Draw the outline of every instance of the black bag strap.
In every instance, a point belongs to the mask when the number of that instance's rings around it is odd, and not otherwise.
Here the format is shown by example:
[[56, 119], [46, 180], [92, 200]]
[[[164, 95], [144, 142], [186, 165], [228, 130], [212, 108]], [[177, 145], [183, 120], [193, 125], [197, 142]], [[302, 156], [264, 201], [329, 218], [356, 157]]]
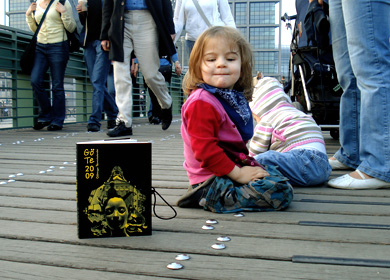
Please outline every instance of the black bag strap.
[[[154, 199], [153, 206], [153, 212], [156, 217], [160, 219], [167, 220], [169, 220], [175, 218], [177, 216], [177, 212], [174, 208], [174, 207], [169, 204], [156, 190], [153, 186], [151, 189]], [[172, 209], [174, 213], [172, 217], [162, 217], [157, 214], [155, 209], [156, 205], [156, 194]]]
[[49, 10], [51, 5], [54, 1], [55, 0], [51, 0], [47, 7], [45, 11], [37, 28], [33, 36], [33, 37], [37, 37], [39, 31], [43, 23], [47, 13]]

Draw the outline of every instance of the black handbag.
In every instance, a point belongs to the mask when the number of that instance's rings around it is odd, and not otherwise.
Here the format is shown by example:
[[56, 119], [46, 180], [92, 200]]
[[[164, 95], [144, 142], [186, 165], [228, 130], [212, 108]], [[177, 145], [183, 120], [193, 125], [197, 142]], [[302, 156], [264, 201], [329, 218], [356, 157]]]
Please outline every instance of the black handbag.
[[20, 64], [21, 70], [23, 74], [30, 75], [32, 71], [33, 65], [34, 65], [35, 53], [37, 38], [36, 36], [33, 36], [30, 43], [28, 44], [20, 58]]
[[39, 24], [31, 40], [30, 44], [28, 44], [20, 58], [20, 66], [23, 74], [30, 75], [32, 71], [33, 65], [34, 67], [35, 52], [37, 40], [37, 36], [43, 22], [50, 7], [54, 0], [51, 0], [49, 4], [45, 11]]
[[[71, 53], [75, 52], [79, 52], [81, 47], [80, 41], [80, 37], [77, 31], [77, 26], [73, 32], [69, 32], [65, 27], [65, 30], [67, 35], [69, 47], [69, 52]], [[63, 5], [65, 5], [65, 0], [60, 0], [59, 2]]]
[[80, 44], [80, 37], [78, 33], [75, 28], [75, 31], [71, 33], [72, 32], [66, 31], [68, 39], [69, 48], [69, 52], [79, 52], [80, 50], [81, 45]]

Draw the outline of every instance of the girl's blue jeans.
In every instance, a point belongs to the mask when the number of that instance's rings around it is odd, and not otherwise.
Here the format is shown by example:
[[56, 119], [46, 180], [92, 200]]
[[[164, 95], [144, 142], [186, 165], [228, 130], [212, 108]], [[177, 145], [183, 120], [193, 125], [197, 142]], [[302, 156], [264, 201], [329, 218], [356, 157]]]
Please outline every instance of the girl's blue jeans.
[[329, 164], [327, 155], [315, 149], [294, 149], [283, 153], [270, 150], [255, 156], [256, 161], [263, 165], [269, 165], [278, 166], [278, 170], [286, 177], [289, 179], [291, 184], [297, 186], [313, 186], [321, 184], [327, 181], [332, 170]]

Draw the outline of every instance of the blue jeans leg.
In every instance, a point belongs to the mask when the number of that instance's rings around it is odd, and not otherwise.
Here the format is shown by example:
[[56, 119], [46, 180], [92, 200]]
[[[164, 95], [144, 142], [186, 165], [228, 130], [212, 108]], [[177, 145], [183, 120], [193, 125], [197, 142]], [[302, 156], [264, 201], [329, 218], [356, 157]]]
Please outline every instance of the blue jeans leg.
[[340, 105], [340, 143], [342, 147], [335, 155], [338, 160], [350, 166], [358, 169], [369, 175], [382, 180], [390, 181], [390, 84], [388, 78], [390, 74], [390, 55], [389, 40], [390, 34], [389, 25], [390, 1], [386, 0], [367, 1], [333, 0], [330, 3], [330, 14], [333, 50], [337, 73], [344, 92]]
[[191, 40], [187, 40], [185, 41], [186, 47], [186, 52], [188, 59], [190, 56], [190, 55], [195, 43], [196, 42]]
[[305, 149], [295, 149], [282, 153], [271, 150], [257, 155], [254, 157], [260, 164], [267, 165], [278, 166], [279, 171], [286, 177], [289, 179], [292, 185], [303, 186], [312, 186], [322, 184], [327, 181], [332, 170], [328, 162], [327, 155], [317, 150]]
[[[69, 49], [67, 41], [51, 44], [37, 44], [35, 61], [34, 62], [34, 66], [31, 77], [31, 83], [35, 94], [38, 100], [40, 107], [40, 114], [37, 121], [51, 121], [51, 123], [62, 127], [65, 117], [65, 97], [64, 82], [65, 72], [69, 56]], [[52, 103], [48, 94], [43, 87], [43, 81], [44, 75], [50, 67], [52, 90]]]
[[106, 91], [104, 95], [103, 108], [104, 111], [107, 115], [107, 120], [116, 120], [118, 112], [118, 109], [116, 105], [114, 97], [107, 91]]
[[107, 88], [109, 95], [111, 95], [115, 102], [115, 85], [114, 80], [113, 67], [111, 63], [109, 73], [107, 77]]
[[45, 53], [46, 52], [45, 48], [41, 44], [37, 44], [35, 53], [35, 57], [34, 64], [31, 75], [31, 83], [35, 97], [37, 100], [40, 108], [39, 112], [38, 121], [41, 122], [51, 122], [52, 118], [51, 113], [51, 108], [50, 93], [45, 90], [44, 83], [44, 76], [47, 71], [49, 67], [48, 60]]
[[107, 78], [109, 71], [111, 63], [108, 57], [108, 52], [102, 51], [100, 40], [96, 40], [88, 43], [84, 51], [84, 57], [92, 85], [93, 89], [92, 104], [92, 113], [90, 116], [88, 123], [92, 123], [96, 124], [100, 126], [101, 116], [102, 118], [103, 107], [107, 114], [109, 119], [115, 119], [117, 114], [117, 110], [114, 99], [108, 93], [106, 85]]

